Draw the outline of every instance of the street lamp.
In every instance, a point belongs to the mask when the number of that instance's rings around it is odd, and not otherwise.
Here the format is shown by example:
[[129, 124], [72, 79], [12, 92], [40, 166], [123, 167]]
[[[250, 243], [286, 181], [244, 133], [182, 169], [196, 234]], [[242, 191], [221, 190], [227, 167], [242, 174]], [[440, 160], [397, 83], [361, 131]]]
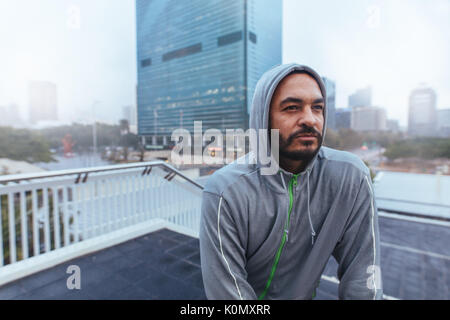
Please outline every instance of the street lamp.
[[92, 109], [93, 127], [93, 154], [95, 155], [97, 152], [97, 132], [96, 127], [95, 110], [95, 106], [101, 102], [96, 100], [95, 100], [92, 105]]

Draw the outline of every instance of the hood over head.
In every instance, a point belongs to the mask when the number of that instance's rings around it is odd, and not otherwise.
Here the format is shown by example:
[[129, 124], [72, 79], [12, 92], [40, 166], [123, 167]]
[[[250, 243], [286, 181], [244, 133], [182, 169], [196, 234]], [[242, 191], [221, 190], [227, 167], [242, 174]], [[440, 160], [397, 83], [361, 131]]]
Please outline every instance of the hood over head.
[[[252, 150], [252, 157], [256, 157], [256, 164], [261, 168], [261, 175], [268, 186], [276, 192], [288, 192], [287, 184], [285, 180], [292, 178], [293, 174], [281, 168], [278, 163], [276, 156], [271, 152], [269, 136], [270, 132], [269, 123], [269, 114], [272, 97], [279, 83], [287, 76], [295, 71], [304, 71], [315, 79], [319, 86], [324, 100], [324, 122], [322, 134], [322, 143], [315, 155], [310, 161], [303, 172], [299, 173], [300, 176], [306, 173], [307, 189], [307, 209], [308, 217], [311, 233], [312, 245], [316, 234], [312, 221], [312, 216], [310, 208], [310, 175], [317, 158], [325, 137], [327, 120], [326, 122], [327, 109], [326, 98], [327, 98], [325, 86], [323, 81], [316, 71], [309, 67], [293, 63], [277, 66], [264, 73], [256, 86], [252, 104], [252, 109], [250, 115], [250, 129], [255, 129], [257, 133], [257, 150]], [[261, 128], [263, 132], [260, 134]]]
[[[250, 129], [256, 130], [257, 134], [257, 150], [253, 150], [257, 164], [265, 169], [269, 169], [265, 166], [276, 164], [276, 170], [265, 170], [274, 174], [278, 173], [278, 168], [284, 172], [286, 171], [279, 167], [278, 162], [274, 157], [270, 151], [269, 129], [269, 114], [271, 101], [274, 93], [279, 83], [288, 75], [295, 71], [303, 71], [314, 78], [319, 85], [324, 101], [324, 122], [322, 134], [322, 144], [325, 138], [327, 119], [326, 89], [323, 81], [319, 74], [310, 67], [294, 63], [277, 66], [264, 73], [256, 86], [252, 102], [252, 108], [250, 114]], [[310, 171], [314, 165], [316, 159], [319, 152], [317, 152], [313, 159], [308, 164], [305, 171]], [[266, 133], [259, 135], [260, 129], [263, 129]], [[319, 151], [321, 146], [320, 144]]]

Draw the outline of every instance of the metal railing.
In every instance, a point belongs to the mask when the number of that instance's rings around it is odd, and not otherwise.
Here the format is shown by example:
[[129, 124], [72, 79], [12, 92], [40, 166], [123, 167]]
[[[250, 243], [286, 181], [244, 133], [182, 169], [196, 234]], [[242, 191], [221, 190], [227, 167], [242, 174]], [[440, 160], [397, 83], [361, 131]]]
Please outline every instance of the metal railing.
[[198, 229], [202, 186], [165, 162], [155, 161], [141, 163], [118, 165], [84, 169], [57, 171], [45, 173], [13, 175], [0, 177], [0, 267], [36, 256], [126, 227], [157, 218], [195, 230]]

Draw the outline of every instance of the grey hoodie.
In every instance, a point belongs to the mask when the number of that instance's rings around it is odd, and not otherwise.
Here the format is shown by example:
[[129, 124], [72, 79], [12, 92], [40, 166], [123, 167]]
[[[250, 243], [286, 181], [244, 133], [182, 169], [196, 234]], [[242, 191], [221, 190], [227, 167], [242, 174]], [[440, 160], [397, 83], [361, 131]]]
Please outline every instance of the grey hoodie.
[[[209, 299], [312, 299], [323, 271], [331, 255], [338, 261], [339, 299], [382, 299], [382, 291], [377, 210], [369, 170], [358, 157], [350, 153], [322, 146], [303, 172], [295, 175], [280, 168], [273, 174], [262, 174], [263, 166], [258, 156], [251, 152], [244, 156], [244, 161], [235, 161], [215, 172], [208, 180], [203, 192], [200, 231], [200, 249], [202, 273], [206, 294]], [[267, 129], [270, 103], [275, 89], [282, 79], [295, 70], [304, 70], [316, 79], [325, 98], [325, 87], [319, 75], [309, 67], [293, 64], [276, 66], [264, 74], [256, 86], [250, 118], [250, 127], [254, 129]], [[325, 138], [326, 120], [326, 104], [324, 114], [323, 138]]]

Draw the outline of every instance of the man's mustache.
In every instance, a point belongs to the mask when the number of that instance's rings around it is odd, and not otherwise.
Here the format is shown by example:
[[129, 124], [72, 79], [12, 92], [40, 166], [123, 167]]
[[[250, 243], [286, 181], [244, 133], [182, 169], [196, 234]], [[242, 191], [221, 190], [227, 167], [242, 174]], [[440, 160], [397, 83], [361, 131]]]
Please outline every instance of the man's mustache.
[[304, 127], [300, 129], [292, 134], [291, 134], [287, 140], [287, 144], [293, 143], [291, 142], [300, 135], [307, 134], [308, 134], [312, 135], [316, 137], [320, 140], [320, 138], [323, 136], [318, 131], [311, 127], [304, 126]]

